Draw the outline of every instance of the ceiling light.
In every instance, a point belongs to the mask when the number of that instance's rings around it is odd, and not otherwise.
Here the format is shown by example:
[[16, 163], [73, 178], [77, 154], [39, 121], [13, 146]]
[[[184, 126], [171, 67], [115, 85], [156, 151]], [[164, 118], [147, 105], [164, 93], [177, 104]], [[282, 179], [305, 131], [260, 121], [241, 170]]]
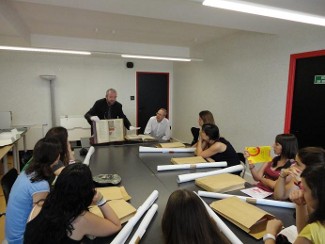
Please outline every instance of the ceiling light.
[[91, 55], [91, 52], [83, 51], [64, 50], [56, 49], [37, 48], [20, 47], [10, 46], [9, 46], [0, 46], [0, 50], [8, 50], [19, 51], [36, 52], [56, 53], [65, 54], [69, 54], [86, 55]]
[[121, 57], [124, 58], [129, 58], [144, 59], [159, 60], [174, 61], [178, 61], [189, 62], [192, 60], [189, 58], [180, 58], [168, 57], [152, 56], [136, 55], [122, 54]]
[[263, 16], [276, 18], [281, 19], [298, 22], [316, 25], [325, 26], [325, 18], [321, 16], [314, 15], [306, 13], [284, 9], [274, 7], [265, 5], [257, 4], [249, 2], [234, 0], [204, 0], [202, 4], [206, 6], [230, 10]]

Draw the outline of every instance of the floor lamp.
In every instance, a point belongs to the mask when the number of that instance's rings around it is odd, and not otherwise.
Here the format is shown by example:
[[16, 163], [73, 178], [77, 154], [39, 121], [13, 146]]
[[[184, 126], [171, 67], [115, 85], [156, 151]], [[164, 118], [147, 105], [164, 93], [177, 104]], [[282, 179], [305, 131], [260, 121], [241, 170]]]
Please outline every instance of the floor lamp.
[[49, 81], [50, 85], [50, 89], [51, 107], [51, 114], [52, 126], [53, 128], [56, 124], [56, 122], [55, 115], [56, 117], [55, 104], [54, 87], [54, 80], [56, 79], [56, 75], [40, 75], [40, 78], [44, 80]]

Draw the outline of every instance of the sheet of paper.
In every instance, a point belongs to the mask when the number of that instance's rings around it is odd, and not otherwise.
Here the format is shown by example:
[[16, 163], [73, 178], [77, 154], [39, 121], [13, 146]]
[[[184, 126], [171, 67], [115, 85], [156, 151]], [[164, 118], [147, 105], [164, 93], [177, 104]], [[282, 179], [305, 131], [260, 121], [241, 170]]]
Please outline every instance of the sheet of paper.
[[249, 188], [241, 190], [244, 193], [254, 198], [261, 199], [265, 198], [273, 194], [272, 192], [268, 192], [264, 190], [257, 187], [251, 187], [253, 188]]

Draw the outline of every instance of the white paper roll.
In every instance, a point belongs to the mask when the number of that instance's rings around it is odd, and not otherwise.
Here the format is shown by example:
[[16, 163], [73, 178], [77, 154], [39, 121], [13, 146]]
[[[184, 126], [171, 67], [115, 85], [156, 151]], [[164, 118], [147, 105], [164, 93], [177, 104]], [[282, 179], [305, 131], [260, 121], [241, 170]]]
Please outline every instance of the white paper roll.
[[141, 206], [138, 208], [136, 213], [127, 223], [117, 235], [111, 243], [112, 244], [121, 244], [125, 243], [133, 228], [142, 216], [151, 206], [158, 197], [158, 193], [159, 194], [157, 190], [154, 190]]
[[223, 161], [221, 162], [214, 162], [206, 163], [188, 164], [170, 165], [158, 165], [157, 167], [157, 171], [177, 170], [182, 169], [187, 169], [200, 168], [225, 167], [227, 166], [227, 162]]
[[218, 199], [222, 199], [231, 197], [235, 196], [239, 198], [243, 201], [245, 201], [249, 203], [261, 205], [273, 206], [285, 208], [295, 208], [295, 204], [291, 202], [281, 201], [272, 200], [266, 199], [259, 199], [248, 197], [235, 195], [219, 193], [203, 191], [198, 191], [198, 195], [204, 197], [214, 198]]
[[241, 241], [229, 228], [217, 215], [199, 196], [198, 194], [194, 192], [201, 200], [205, 206], [210, 216], [211, 217], [213, 218], [220, 230], [227, 238], [230, 242], [231, 243], [239, 244], [243, 243]]
[[159, 148], [149, 147], [139, 146], [139, 152], [142, 153], [153, 153], [151, 152], [160, 153], [170, 153], [187, 152], [194, 152], [195, 150], [195, 148]]
[[207, 176], [220, 174], [225, 173], [231, 173], [244, 170], [242, 165], [235, 165], [237, 166], [233, 166], [223, 169], [212, 171], [197, 173], [193, 173], [178, 175], [177, 180], [178, 183], [182, 183], [194, 180], [198, 178], [206, 177]]
[[145, 234], [146, 230], [150, 223], [158, 208], [158, 206], [157, 204], [153, 204], [144, 217], [135, 233], [131, 239], [132, 240], [128, 243], [134, 244], [138, 243], [141, 239], [144, 234]]
[[83, 162], [83, 164], [89, 165], [89, 162], [92, 155], [95, 151], [95, 148], [92, 146], [91, 146], [88, 151], [86, 156]]

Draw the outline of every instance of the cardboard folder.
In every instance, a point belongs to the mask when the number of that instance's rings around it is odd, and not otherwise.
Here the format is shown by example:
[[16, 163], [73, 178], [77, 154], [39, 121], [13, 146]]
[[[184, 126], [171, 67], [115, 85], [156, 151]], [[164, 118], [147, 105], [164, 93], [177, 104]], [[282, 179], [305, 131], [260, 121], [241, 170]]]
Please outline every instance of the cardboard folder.
[[162, 143], [158, 144], [158, 147], [165, 148], [184, 148], [186, 147], [185, 144], [184, 144], [180, 142], [171, 142], [167, 143]]
[[[107, 204], [111, 205], [110, 206], [114, 211], [116, 213], [122, 224], [126, 222], [132, 217], [134, 216], [136, 212], [136, 208], [135, 208], [130, 204], [124, 200], [122, 199], [118, 200], [113, 200], [108, 202]], [[96, 206], [94, 206], [90, 208], [90, 212], [91, 212], [101, 217], [103, 217], [101, 210]]]
[[175, 158], [171, 158], [171, 163], [176, 164], [192, 164], [203, 163], [207, 163], [207, 161], [201, 156], [196, 156], [194, 157], [183, 157]]
[[236, 197], [232, 197], [212, 202], [210, 205], [212, 209], [221, 215], [256, 239], [261, 239], [266, 232], [266, 225], [268, 220], [274, 218], [274, 216], [263, 210], [259, 208], [248, 203], [242, 201]]
[[205, 190], [213, 192], [217, 192], [221, 193], [234, 190], [241, 189], [245, 187], [245, 183], [246, 181], [244, 179], [237, 175], [227, 173], [223, 174], [215, 175], [199, 178], [195, 180], [195, 184]]
[[110, 187], [104, 187], [96, 188], [96, 190], [100, 192], [105, 198], [105, 199], [110, 200], [114, 200], [123, 199], [126, 201], [130, 200], [131, 198], [132, 197], [128, 194], [123, 186], [120, 187], [114, 186]]

